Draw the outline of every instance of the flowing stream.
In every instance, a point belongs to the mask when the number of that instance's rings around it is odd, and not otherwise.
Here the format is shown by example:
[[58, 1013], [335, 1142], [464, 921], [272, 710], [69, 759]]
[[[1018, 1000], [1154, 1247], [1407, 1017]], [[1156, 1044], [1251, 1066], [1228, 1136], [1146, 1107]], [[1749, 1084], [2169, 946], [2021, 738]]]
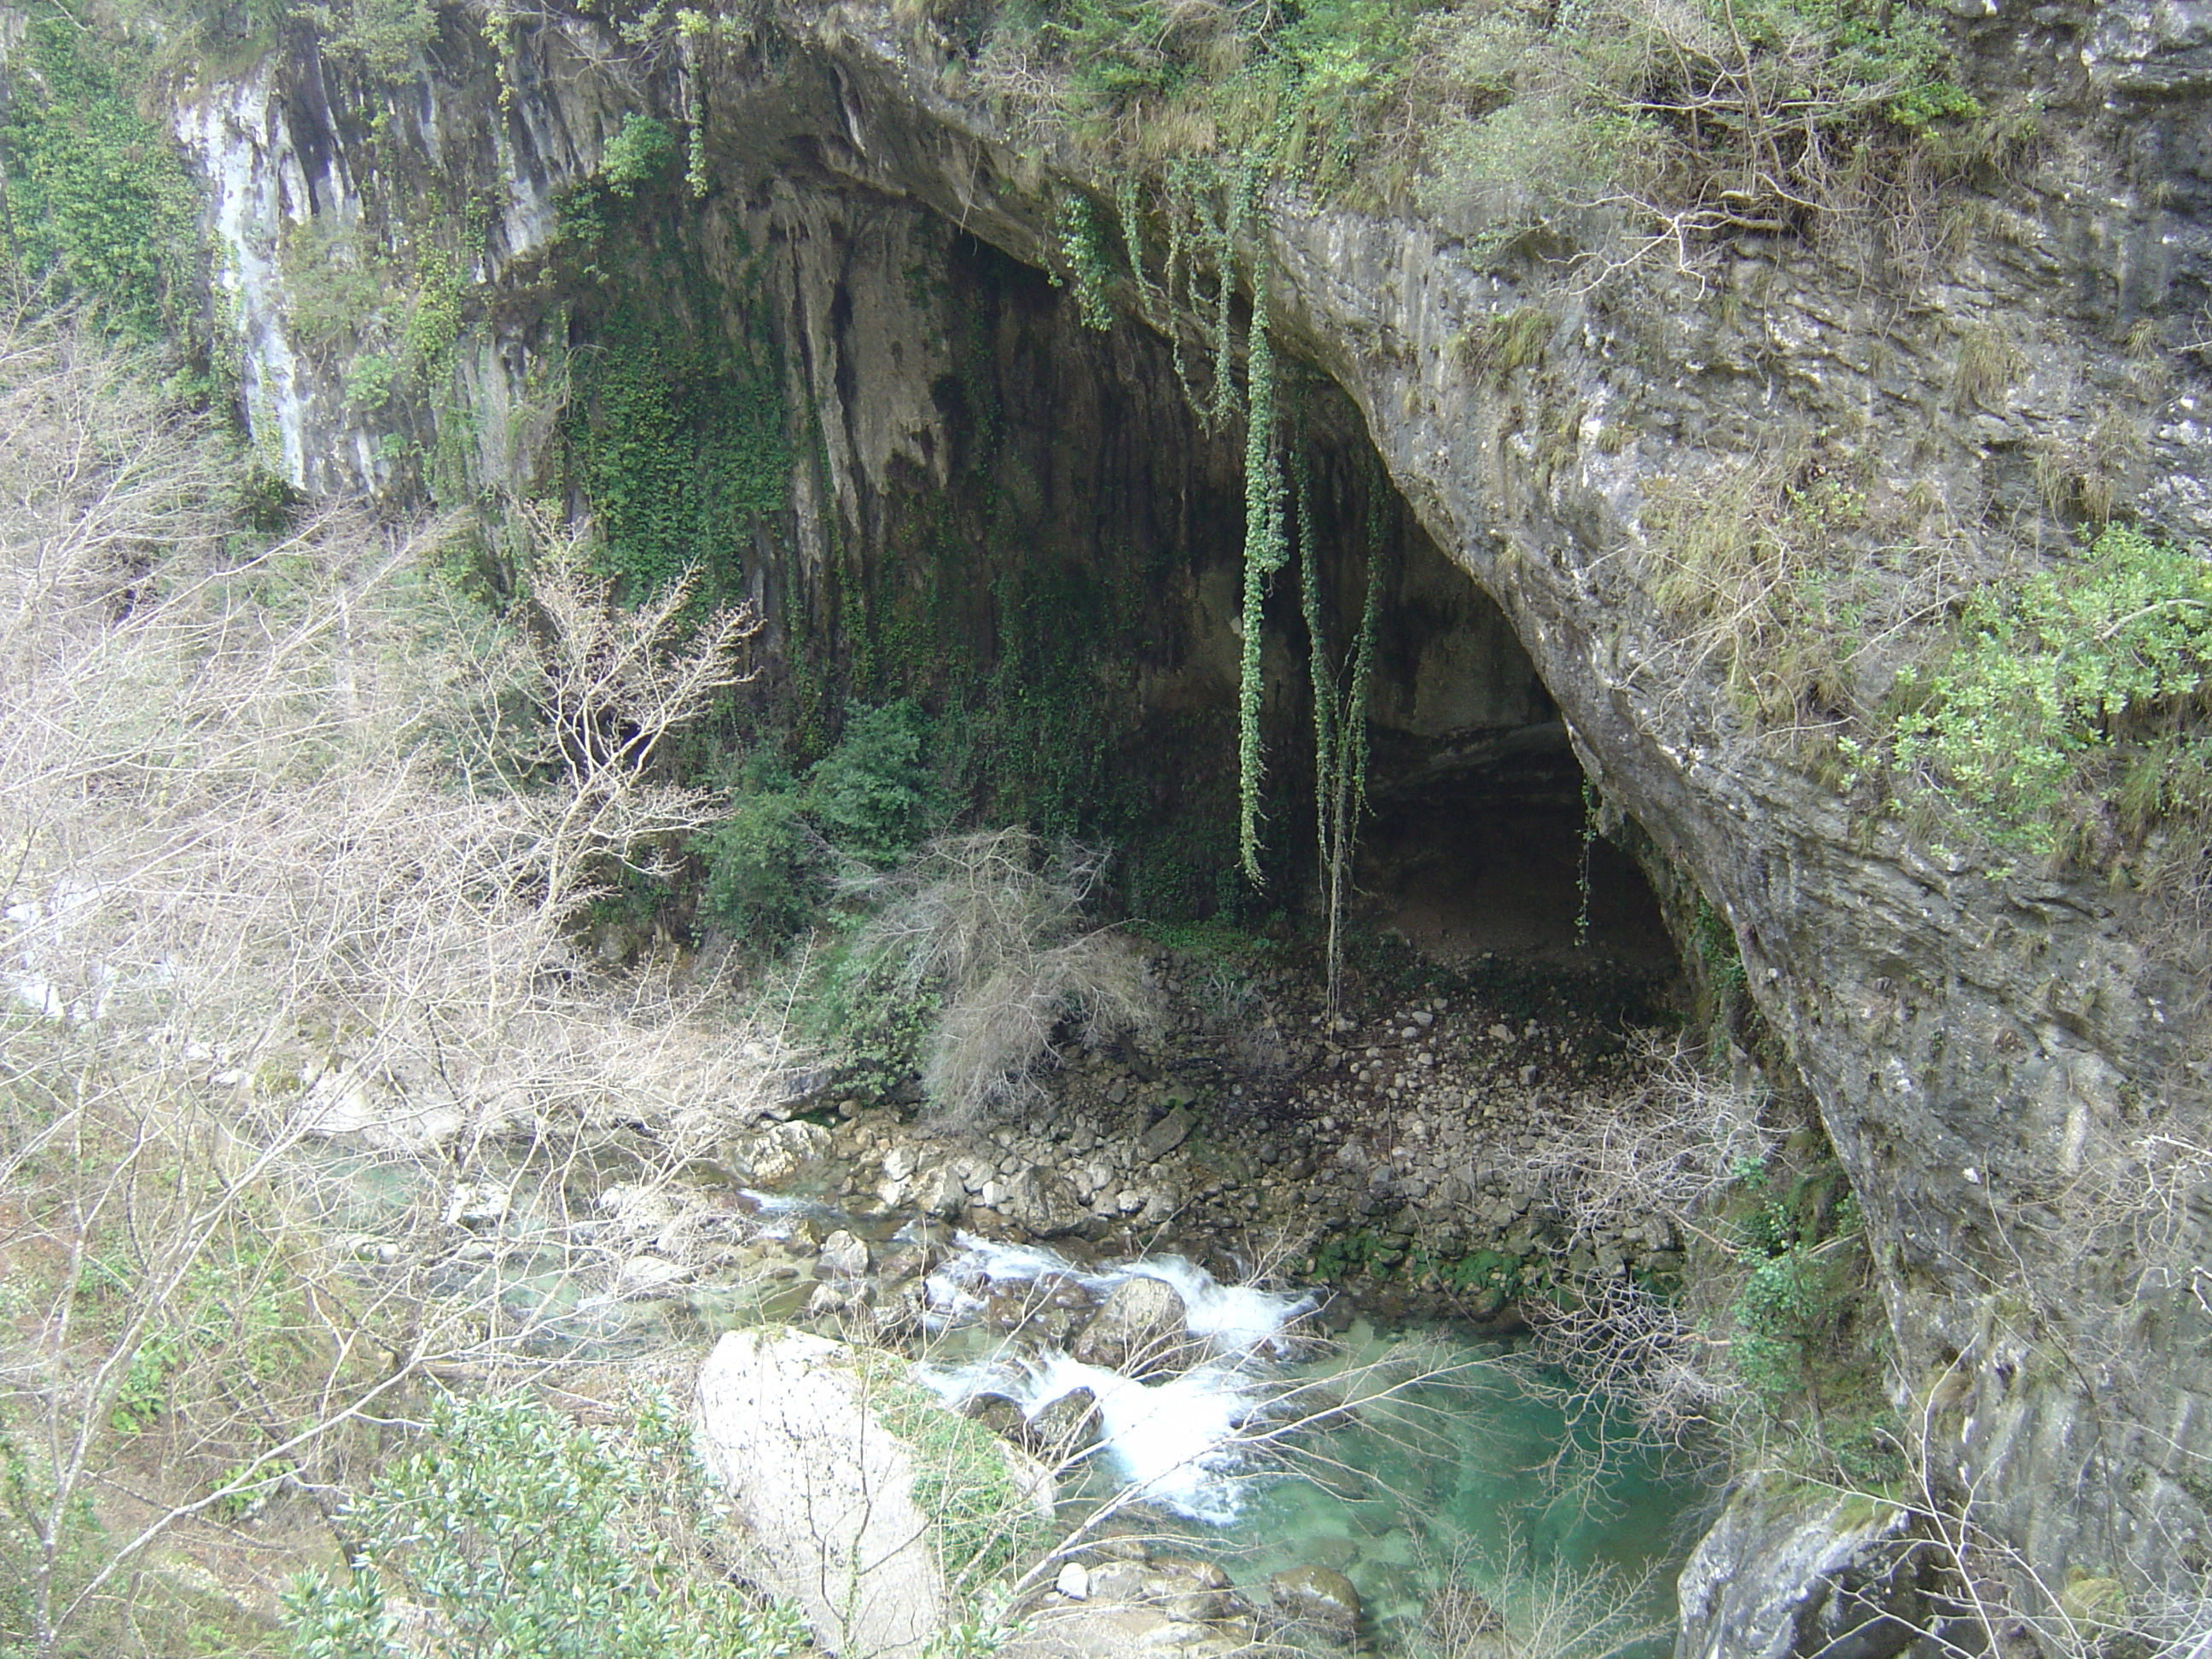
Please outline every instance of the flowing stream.
[[[1083, 1265], [1042, 1246], [990, 1241], [959, 1233], [923, 1281], [927, 1315], [917, 1376], [955, 1405], [988, 1393], [1006, 1397], [1031, 1419], [1079, 1389], [1096, 1396], [1099, 1438], [1060, 1480], [1072, 1525], [1109, 1505], [1111, 1525], [1215, 1560], [1258, 1602], [1276, 1571], [1314, 1565], [1344, 1573], [1360, 1593], [1370, 1631], [1392, 1649], [1418, 1648], [1425, 1611], [1455, 1579], [1513, 1616], [1516, 1600], [1581, 1593], [1654, 1625], [1669, 1616], [1672, 1578], [1707, 1490], [1645, 1455], [1599, 1455], [1593, 1432], [1571, 1420], [1507, 1344], [1431, 1326], [1383, 1332], [1360, 1320], [1328, 1339], [1311, 1334], [1326, 1290], [1225, 1284], [1180, 1255]], [[449, 1270], [456, 1287], [490, 1285], [543, 1351], [615, 1358], [721, 1328], [798, 1317], [818, 1282], [804, 1244], [763, 1271], [647, 1293], [583, 1273], [557, 1241], [568, 1228], [519, 1164], [509, 1195]], [[1073, 1357], [1069, 1338], [1118, 1285], [1145, 1276], [1172, 1285], [1185, 1309], [1185, 1351], [1177, 1364], [1139, 1379]], [[847, 1227], [885, 1251], [915, 1241], [892, 1218], [857, 1217], [804, 1194], [744, 1193], [745, 1233], [763, 1242]], [[342, 1158], [332, 1164], [355, 1226], [407, 1206], [413, 1183], [398, 1170]], [[1555, 1617], [1557, 1608], [1531, 1606], [1529, 1620]]]
[[[1505, 1609], [1538, 1600], [1540, 1618], [1576, 1595], [1602, 1604], [1615, 1629], [1666, 1619], [1671, 1604], [1671, 1570], [1688, 1547], [1682, 1522], [1698, 1509], [1705, 1488], [1647, 1455], [1602, 1455], [1590, 1431], [1576, 1426], [1508, 1346], [1427, 1328], [1386, 1334], [1361, 1321], [1326, 1343], [1296, 1334], [1322, 1292], [1224, 1285], [1182, 1256], [1158, 1256], [1085, 1269], [1046, 1249], [958, 1237], [956, 1254], [927, 1280], [938, 1337], [917, 1374], [954, 1404], [991, 1393], [1014, 1400], [1030, 1419], [1078, 1389], [1097, 1396], [1101, 1437], [1077, 1491], [1090, 1501], [1142, 1502], [1147, 1529], [1175, 1534], [1182, 1548], [1212, 1558], [1261, 1600], [1272, 1572], [1312, 1565], [1343, 1572], [1359, 1591], [1374, 1632], [1410, 1644], [1443, 1584], [1455, 1578]], [[1072, 1283], [1101, 1297], [1136, 1275], [1162, 1279], [1180, 1293], [1201, 1359], [1176, 1373], [1139, 1382], [1015, 1330], [1005, 1334], [976, 1322], [1008, 1287]]]

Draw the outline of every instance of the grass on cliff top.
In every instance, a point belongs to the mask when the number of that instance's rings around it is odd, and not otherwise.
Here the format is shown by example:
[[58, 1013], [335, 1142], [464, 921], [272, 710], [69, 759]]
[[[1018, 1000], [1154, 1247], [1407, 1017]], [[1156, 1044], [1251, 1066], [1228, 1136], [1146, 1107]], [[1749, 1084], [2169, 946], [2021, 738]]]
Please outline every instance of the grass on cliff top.
[[[1535, 226], [1565, 227], [1579, 209], [1618, 208], [1674, 241], [1745, 231], [1798, 233], [1827, 218], [1859, 215], [1910, 172], [1920, 181], [1984, 160], [2014, 135], [1957, 84], [1954, 50], [1942, 21], [1907, 3], [1872, 9], [1817, 0], [1708, 0], [1681, 7], [1649, 0], [1599, 0], [1552, 10], [1491, 0], [1324, 0], [1278, 8], [1166, 0], [1046, 0], [1042, 5], [906, 0], [897, 9], [951, 52], [950, 83], [986, 100], [1000, 120], [1040, 145], [1068, 137], [1100, 164], [1169, 192], [1198, 177], [1282, 179], [1320, 197], [1371, 205], [1411, 204], [1494, 253]], [[1145, 192], [1123, 186], [1120, 216]]]
[[1929, 492], [1885, 489], [1860, 464], [1784, 444], [1698, 475], [1656, 482], [1644, 513], [1645, 586], [1676, 628], [1686, 671], [1718, 673], [1751, 728], [1793, 749], [1825, 782], [1909, 826], [1940, 857], [1971, 853], [1990, 867], [2073, 866], [2150, 900], [2154, 940], [2195, 953], [2212, 920], [2212, 563], [2138, 526], [2092, 520], [2072, 546], [2040, 557], [1960, 522]]

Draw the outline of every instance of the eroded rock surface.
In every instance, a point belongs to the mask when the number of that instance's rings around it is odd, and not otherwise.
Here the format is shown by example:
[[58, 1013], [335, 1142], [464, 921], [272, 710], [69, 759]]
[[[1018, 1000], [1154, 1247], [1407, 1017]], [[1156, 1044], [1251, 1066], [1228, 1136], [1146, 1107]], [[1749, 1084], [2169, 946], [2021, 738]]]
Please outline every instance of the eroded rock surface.
[[1680, 1625], [1675, 1659], [1892, 1659], [1913, 1644], [1929, 1622], [1922, 1581], [1931, 1559], [1928, 1542], [1915, 1536], [1911, 1518], [1902, 1506], [1803, 1486], [1785, 1479], [1753, 1482], [1734, 1495], [1721, 1519], [1703, 1540], [1679, 1577]]

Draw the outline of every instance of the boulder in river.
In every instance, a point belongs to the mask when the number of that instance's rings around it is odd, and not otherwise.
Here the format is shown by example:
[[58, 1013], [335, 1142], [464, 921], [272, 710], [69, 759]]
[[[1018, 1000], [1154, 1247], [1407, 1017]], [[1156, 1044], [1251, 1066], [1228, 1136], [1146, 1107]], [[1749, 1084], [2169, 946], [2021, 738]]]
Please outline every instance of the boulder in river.
[[1308, 1565], [1277, 1572], [1269, 1580], [1270, 1596], [1279, 1610], [1287, 1618], [1337, 1638], [1349, 1642], [1356, 1634], [1361, 1604], [1356, 1588], [1341, 1574], [1328, 1568]]
[[823, 1241], [819, 1255], [819, 1266], [825, 1273], [842, 1278], [857, 1278], [866, 1274], [871, 1264], [871, 1252], [866, 1243], [847, 1230], [840, 1229], [832, 1232]]
[[1042, 1407], [1026, 1425], [1026, 1438], [1030, 1448], [1051, 1464], [1074, 1455], [1089, 1447], [1097, 1437], [1099, 1425], [1098, 1402], [1095, 1392], [1085, 1386], [1067, 1392]]
[[1018, 1402], [1006, 1395], [994, 1392], [984, 1392], [969, 1398], [963, 1408], [967, 1415], [1004, 1439], [1012, 1441], [1025, 1438], [1027, 1427], [1022, 1408]]
[[1192, 1346], [1187, 1339], [1187, 1310], [1179, 1291], [1163, 1279], [1140, 1275], [1126, 1279], [1115, 1287], [1074, 1343], [1073, 1356], [1082, 1362], [1135, 1373], [1180, 1368], [1191, 1356]]

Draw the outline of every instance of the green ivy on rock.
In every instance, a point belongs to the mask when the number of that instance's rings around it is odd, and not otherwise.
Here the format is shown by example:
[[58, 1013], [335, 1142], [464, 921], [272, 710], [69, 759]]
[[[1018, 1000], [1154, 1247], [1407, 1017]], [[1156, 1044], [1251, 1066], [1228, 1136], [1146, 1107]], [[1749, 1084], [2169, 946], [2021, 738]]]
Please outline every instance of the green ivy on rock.
[[134, 98], [137, 55], [130, 46], [114, 43], [70, 6], [44, 0], [30, 8], [22, 46], [9, 66], [14, 96], [0, 128], [0, 162], [5, 167], [5, 229], [9, 259], [23, 278], [53, 283], [60, 295], [89, 304], [116, 329], [150, 342], [163, 337], [191, 281], [197, 248], [194, 191], [166, 135], [141, 114]]

